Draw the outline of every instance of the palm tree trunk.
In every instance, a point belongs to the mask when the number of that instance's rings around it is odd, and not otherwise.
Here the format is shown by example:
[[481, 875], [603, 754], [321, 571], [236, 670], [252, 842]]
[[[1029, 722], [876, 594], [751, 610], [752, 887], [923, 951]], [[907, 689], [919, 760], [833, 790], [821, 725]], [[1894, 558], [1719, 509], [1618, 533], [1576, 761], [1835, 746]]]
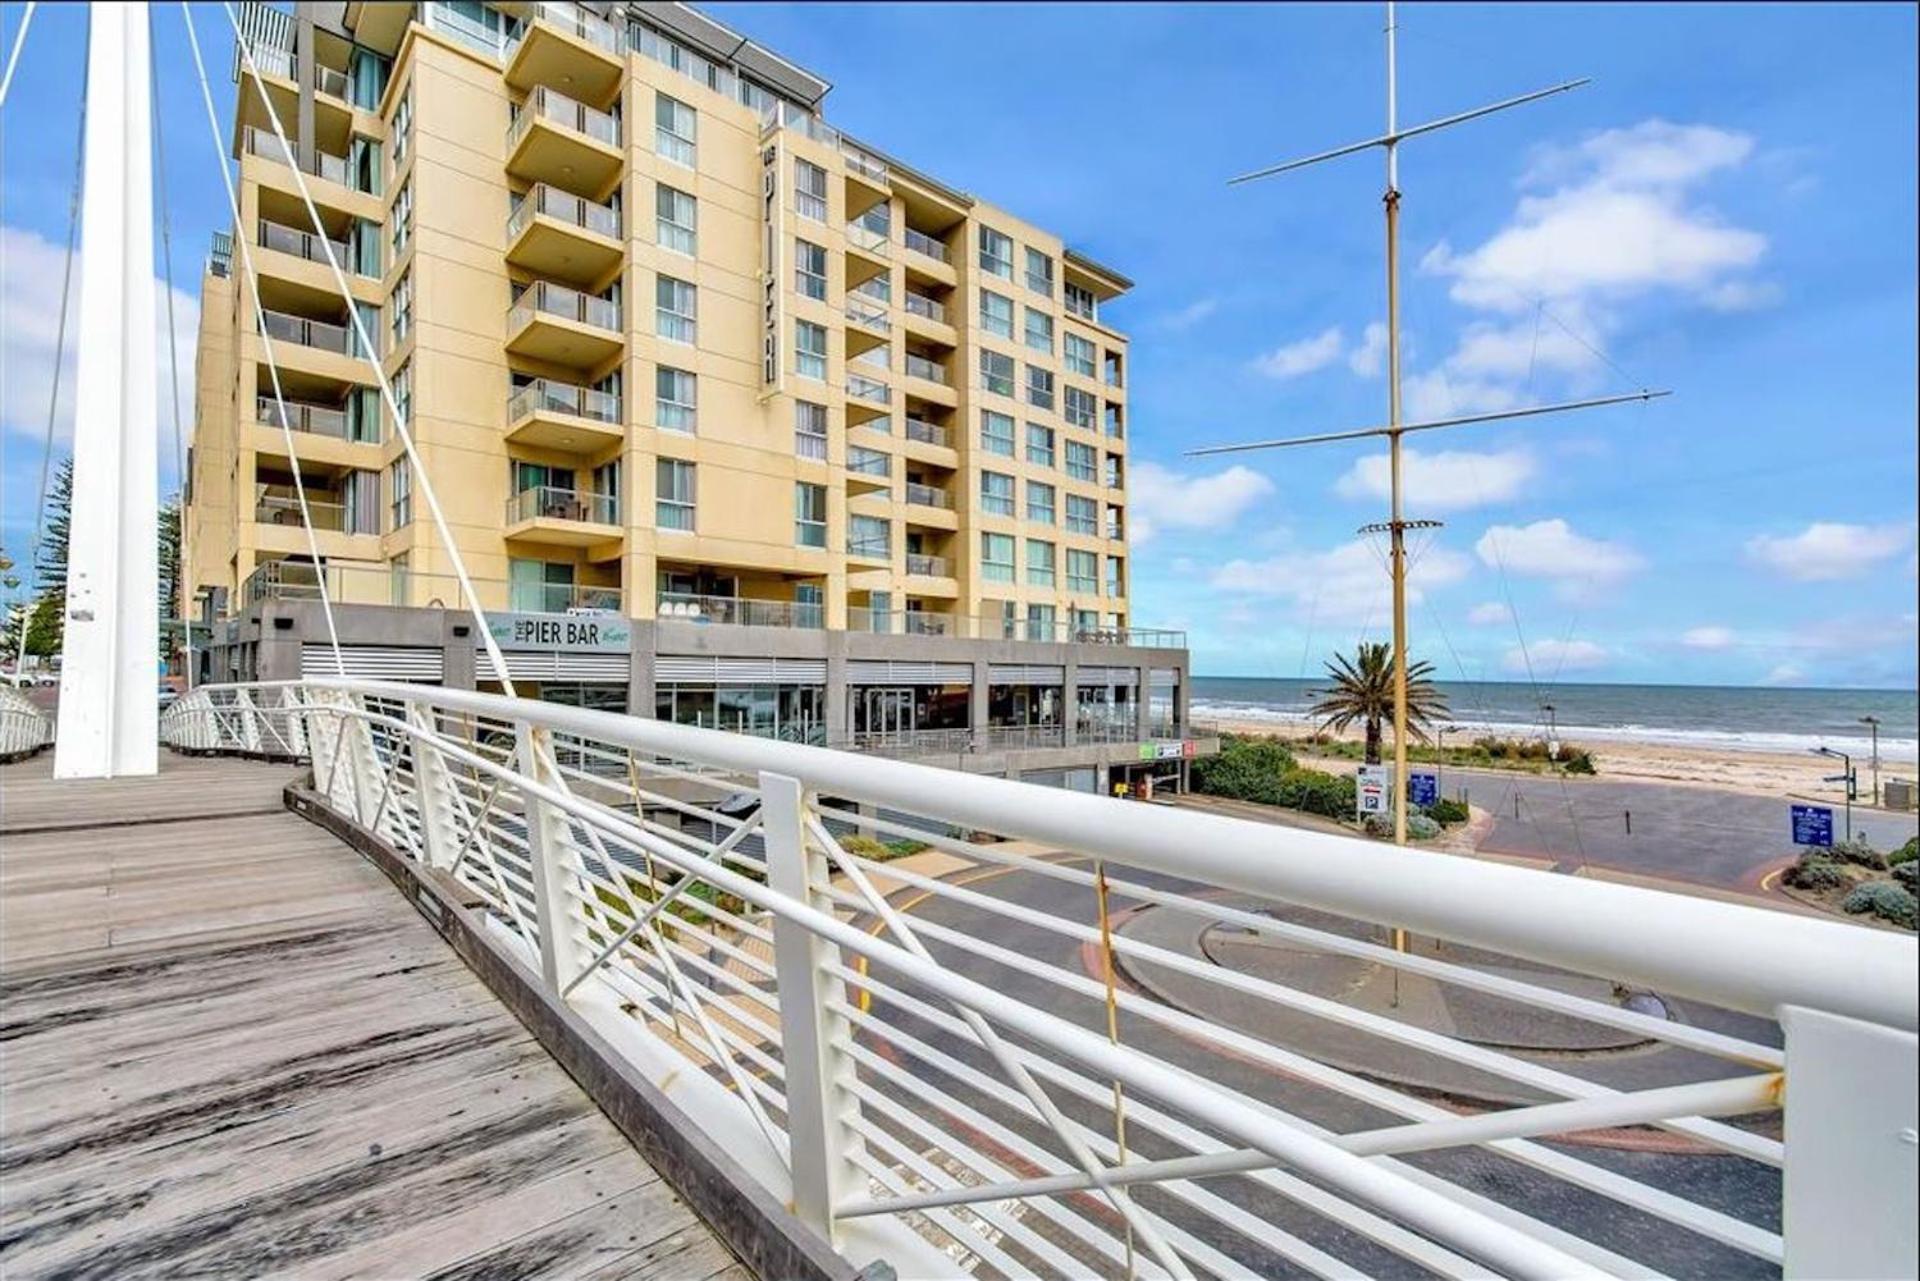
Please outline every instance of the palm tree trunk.
[[1365, 745], [1365, 762], [1370, 765], [1378, 765], [1381, 760], [1382, 736], [1382, 723], [1378, 717], [1369, 717], [1366, 722]]

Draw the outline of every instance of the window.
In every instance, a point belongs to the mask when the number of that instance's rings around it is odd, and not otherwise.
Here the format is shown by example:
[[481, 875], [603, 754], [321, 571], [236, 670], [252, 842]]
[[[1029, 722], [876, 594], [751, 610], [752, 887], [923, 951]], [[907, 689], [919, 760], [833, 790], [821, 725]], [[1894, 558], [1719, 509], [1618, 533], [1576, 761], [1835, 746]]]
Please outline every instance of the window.
[[694, 197], [663, 184], [656, 184], [656, 239], [660, 247], [691, 256], [697, 253], [697, 205]]
[[1055, 439], [1053, 430], [1038, 424], [1028, 423], [1026, 429], [1027, 442], [1026, 447], [1026, 458], [1029, 463], [1051, 468], [1055, 465]]
[[410, 427], [412, 422], [411, 411], [411, 365], [410, 360], [401, 365], [395, 372], [390, 381], [393, 400], [400, 417], [395, 429], [402, 425]]
[[597, 522], [609, 524], [619, 524], [621, 517], [621, 487], [622, 465], [620, 459], [616, 458], [593, 468], [591, 475], [591, 492], [595, 499], [590, 508], [591, 519]]
[[1056, 548], [1053, 542], [1028, 538], [1026, 548], [1027, 581], [1031, 586], [1054, 587], [1056, 580]]
[[795, 209], [802, 217], [821, 222], [828, 221], [828, 175], [824, 169], [804, 159], [795, 158]]
[[1105, 466], [1104, 484], [1109, 488], [1118, 489], [1124, 487], [1124, 466], [1122, 456], [1108, 453], [1104, 458]]
[[1010, 416], [989, 410], [981, 410], [981, 447], [985, 452], [1010, 457], [1015, 454], [1014, 421]]
[[1011, 536], [983, 531], [981, 538], [982, 565], [981, 576], [984, 581], [1010, 583], [1015, 580], [1015, 539]]
[[1119, 438], [1124, 437], [1124, 429], [1121, 406], [1113, 402], [1106, 402], [1104, 416], [1105, 433], [1110, 437]]
[[825, 548], [827, 544], [827, 493], [824, 485], [797, 481], [795, 485], [795, 538], [797, 547]]
[[795, 452], [797, 457], [824, 460], [828, 454], [828, 411], [826, 406], [803, 401], [795, 401]]
[[1098, 592], [1098, 557], [1096, 553], [1068, 548], [1066, 555], [1067, 589], [1071, 592]]
[[393, 258], [397, 259], [410, 241], [412, 205], [411, 183], [410, 179], [397, 190], [391, 210]]
[[1104, 380], [1108, 386], [1117, 387], [1123, 386], [1123, 358], [1120, 352], [1106, 351], [1104, 355]]
[[824, 380], [827, 372], [827, 332], [824, 326], [805, 321], [795, 320], [796, 373], [801, 376]]
[[1051, 354], [1053, 350], [1054, 322], [1051, 316], [1031, 308], [1026, 308], [1024, 315], [1024, 333], [1025, 343], [1028, 348]]
[[1097, 320], [1097, 306], [1095, 295], [1089, 290], [1069, 282], [1065, 284], [1063, 294], [1065, 308], [1069, 313], [1090, 320]]
[[390, 301], [392, 316], [391, 323], [393, 344], [397, 347], [410, 331], [412, 298], [411, 275], [410, 269], [403, 273], [396, 283]]
[[1011, 280], [1013, 276], [1013, 241], [1006, 235], [990, 228], [982, 227], [979, 254], [979, 267], [990, 274]]
[[798, 292], [812, 299], [823, 301], [827, 298], [827, 250], [803, 239], [796, 239], [795, 287]]
[[409, 151], [412, 122], [412, 91], [410, 83], [396, 106], [389, 128], [391, 144], [391, 161], [393, 172], [397, 175]]
[[1053, 292], [1054, 267], [1053, 260], [1043, 252], [1033, 247], [1025, 249], [1026, 283], [1029, 290], [1051, 297]]
[[695, 529], [696, 479], [694, 464], [674, 459], [661, 458], [656, 461], [656, 526], [663, 530], [691, 531]]
[[696, 431], [697, 379], [695, 374], [665, 366], [656, 366], [656, 425], [660, 429], [691, 434]]
[[1013, 300], [984, 289], [981, 294], [980, 325], [986, 332], [1010, 339], [1013, 333]]
[[1064, 361], [1068, 372], [1090, 378], [1096, 377], [1096, 345], [1090, 340], [1070, 332], [1064, 335]]
[[1027, 639], [1043, 641], [1057, 639], [1055, 634], [1056, 622], [1055, 606], [1035, 603], [1027, 605]]
[[1070, 425], [1090, 430], [1094, 428], [1097, 397], [1091, 393], [1069, 385], [1065, 390], [1064, 416]]
[[1098, 504], [1091, 498], [1069, 494], [1066, 499], [1066, 527], [1069, 533], [1098, 534]]
[[1090, 445], [1070, 440], [1066, 442], [1066, 472], [1070, 478], [1090, 482], [1096, 479], [1096, 450]]
[[1027, 369], [1027, 399], [1029, 404], [1041, 409], [1052, 409], [1055, 404], [1055, 378], [1051, 372], [1037, 366], [1029, 365]]
[[567, 562], [547, 562], [525, 558], [509, 558], [509, 608], [517, 612], [563, 612], [574, 603], [574, 566]]
[[850, 515], [849, 520], [848, 555], [874, 559], [887, 560], [891, 558], [890, 522], [882, 517], [859, 515]]
[[1109, 597], [1116, 598], [1124, 597], [1125, 568], [1124, 557], [1111, 556], [1106, 559], [1106, 593]]
[[697, 292], [692, 284], [660, 274], [656, 279], [656, 332], [658, 336], [674, 341], [691, 344], [697, 340]]
[[691, 168], [696, 166], [696, 114], [692, 108], [665, 94], [656, 93], [655, 107], [656, 129], [655, 151], [662, 157]]
[[981, 477], [981, 505], [983, 513], [1010, 516], [1015, 515], [1014, 480], [1012, 476], [990, 471], [983, 471]]
[[411, 479], [408, 459], [404, 456], [396, 459], [388, 468], [388, 486], [391, 530], [398, 530], [411, 523]]
[[389, 583], [390, 591], [389, 604], [397, 607], [409, 604], [410, 572], [410, 553], [400, 553], [389, 560]]
[[1027, 518], [1028, 522], [1053, 525], [1056, 518], [1056, 491], [1053, 485], [1029, 481], [1026, 486], [1027, 504]]
[[1015, 363], [1011, 357], [986, 349], [981, 354], [982, 385], [988, 392], [1010, 397], [1014, 395]]

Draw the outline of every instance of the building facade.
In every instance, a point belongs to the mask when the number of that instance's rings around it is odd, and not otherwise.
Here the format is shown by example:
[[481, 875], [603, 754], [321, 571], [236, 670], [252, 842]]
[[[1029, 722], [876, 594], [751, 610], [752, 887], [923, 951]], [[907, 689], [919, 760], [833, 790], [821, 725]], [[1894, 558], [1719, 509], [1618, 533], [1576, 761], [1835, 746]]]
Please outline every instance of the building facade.
[[[334, 669], [318, 598], [324, 581], [351, 672], [496, 687], [425, 494], [429, 483], [519, 692], [748, 732], [892, 751], [1104, 789], [1114, 770], [1175, 778], [1188, 754], [1184, 637], [1136, 627], [1127, 593], [1127, 341], [1100, 313], [1130, 282], [1043, 230], [843, 136], [821, 118], [828, 83], [681, 4], [429, 3], [246, 6], [240, 23], [265, 93], [236, 57], [240, 224], [217, 240], [205, 274], [189, 509], [196, 611], [215, 623], [211, 676], [277, 676]], [[293, 170], [301, 170], [326, 234], [316, 234]], [[420, 476], [395, 425], [402, 415], [417, 448]]]

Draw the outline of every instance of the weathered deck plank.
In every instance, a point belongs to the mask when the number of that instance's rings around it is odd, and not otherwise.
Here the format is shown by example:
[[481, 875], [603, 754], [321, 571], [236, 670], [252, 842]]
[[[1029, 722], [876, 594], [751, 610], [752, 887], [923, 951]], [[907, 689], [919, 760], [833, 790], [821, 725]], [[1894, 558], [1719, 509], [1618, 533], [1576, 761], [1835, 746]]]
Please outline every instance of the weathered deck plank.
[[734, 1277], [735, 1260], [509, 1013], [372, 867], [323, 832], [278, 808], [287, 768], [165, 756], [159, 779], [55, 784], [46, 757], [0, 770], [0, 1273], [10, 1278], [207, 1276]]

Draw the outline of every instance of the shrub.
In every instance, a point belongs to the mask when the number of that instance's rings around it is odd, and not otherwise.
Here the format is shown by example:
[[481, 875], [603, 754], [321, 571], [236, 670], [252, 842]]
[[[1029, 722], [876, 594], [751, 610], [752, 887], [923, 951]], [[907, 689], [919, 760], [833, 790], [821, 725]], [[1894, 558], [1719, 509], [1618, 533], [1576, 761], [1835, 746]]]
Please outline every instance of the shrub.
[[1467, 821], [1470, 817], [1469, 807], [1463, 802], [1443, 797], [1437, 800], [1424, 811], [1427, 816], [1443, 827]]
[[1916, 880], [1920, 878], [1920, 863], [1909, 860], [1896, 865], [1892, 870], [1894, 880], [1910, 892], [1920, 892], [1920, 886], [1916, 886]]
[[1426, 814], [1416, 812], [1408, 814], [1407, 823], [1407, 830], [1409, 838], [1419, 840], [1431, 840], [1441, 833], [1441, 825]]
[[839, 844], [848, 854], [861, 858], [882, 861], [892, 856], [887, 846], [875, 838], [863, 835], [856, 834], [839, 837]]
[[885, 842], [885, 848], [888, 852], [886, 857], [904, 857], [919, 853], [932, 847], [926, 842], [904, 838]]
[[1832, 856], [1837, 860], [1876, 870], [1885, 870], [1889, 863], [1885, 856], [1871, 847], [1863, 838], [1856, 837], [1850, 840], [1836, 843], [1832, 848]]
[[1316, 770], [1295, 768], [1287, 772], [1279, 781], [1274, 803], [1324, 817], [1342, 819], [1352, 816], [1356, 807], [1356, 780], [1352, 775], [1340, 776]]
[[1193, 790], [1206, 794], [1277, 805], [1282, 776], [1295, 769], [1295, 759], [1284, 746], [1271, 739], [1228, 736], [1223, 739], [1219, 754], [1195, 760], [1192, 767]]
[[1913, 863], [1920, 855], [1920, 835], [1908, 839], [1906, 843], [1886, 856], [1889, 865], [1896, 866]]
[[1842, 910], [1852, 914], [1870, 914], [1908, 929], [1914, 929], [1920, 912], [1920, 902], [1911, 891], [1889, 881], [1875, 881], [1857, 886], [1841, 903]]
[[1594, 775], [1596, 771], [1590, 753], [1582, 749], [1569, 749], [1563, 747], [1561, 757], [1563, 768], [1568, 774]]
[[1805, 856], [1785, 873], [1783, 880], [1788, 886], [1812, 892], [1822, 892], [1839, 889], [1849, 884], [1850, 879], [1836, 862], [1825, 857], [1810, 854]]

